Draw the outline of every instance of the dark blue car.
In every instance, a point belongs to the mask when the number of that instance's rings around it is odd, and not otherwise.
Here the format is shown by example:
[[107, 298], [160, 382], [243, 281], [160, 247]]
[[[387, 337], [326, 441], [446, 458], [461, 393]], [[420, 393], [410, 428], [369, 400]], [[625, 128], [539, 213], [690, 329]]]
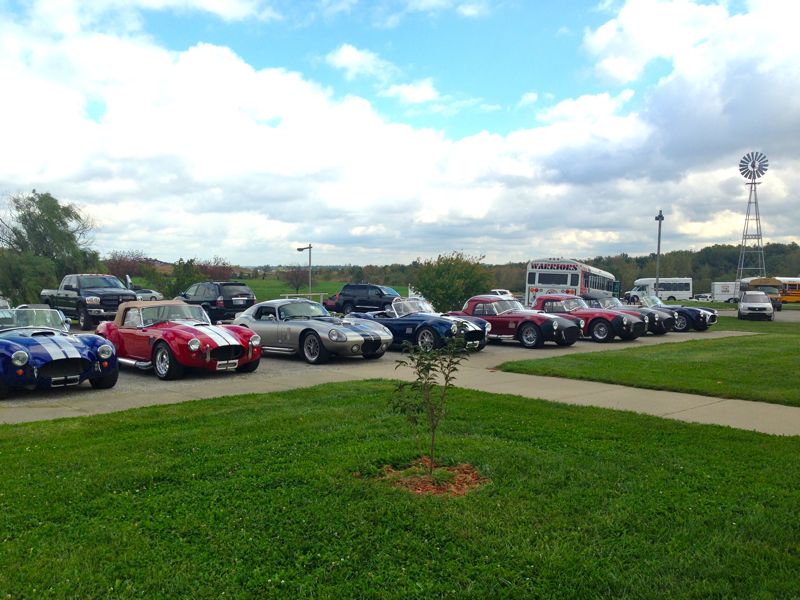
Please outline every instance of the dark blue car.
[[662, 300], [656, 296], [645, 296], [641, 298], [642, 306], [661, 311], [674, 316], [674, 332], [684, 332], [694, 329], [698, 331], [704, 331], [717, 322], [718, 315], [716, 310], [712, 309], [689, 307], [677, 305], [665, 305]]
[[22, 309], [0, 309], [0, 398], [5, 398], [11, 388], [46, 389], [78, 385], [88, 379], [93, 388], [111, 388], [116, 384], [118, 376], [117, 356], [113, 345], [101, 337], [89, 334], [72, 336], [68, 331], [70, 322], [57, 310], [38, 308]]
[[374, 320], [385, 326], [393, 333], [394, 345], [401, 345], [405, 340], [426, 350], [440, 347], [446, 343], [448, 339], [460, 335], [464, 337], [467, 348], [478, 351], [485, 347], [488, 333], [492, 326], [485, 320], [473, 317], [445, 316], [435, 312], [433, 308], [426, 300], [417, 298], [396, 298], [386, 310], [362, 313], [351, 313], [348, 317]]

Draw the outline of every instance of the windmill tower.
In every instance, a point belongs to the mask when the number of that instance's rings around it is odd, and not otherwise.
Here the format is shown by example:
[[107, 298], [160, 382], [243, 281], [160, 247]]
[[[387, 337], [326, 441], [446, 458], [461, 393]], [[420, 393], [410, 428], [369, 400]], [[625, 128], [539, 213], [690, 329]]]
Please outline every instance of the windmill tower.
[[740, 160], [739, 167], [740, 173], [748, 180], [749, 192], [749, 198], [740, 249], [740, 254], [736, 277], [737, 282], [746, 277], [766, 277], [766, 272], [760, 218], [758, 204], [757, 187], [760, 183], [755, 180], [759, 178], [768, 170], [768, 159], [762, 152], [749, 152]]

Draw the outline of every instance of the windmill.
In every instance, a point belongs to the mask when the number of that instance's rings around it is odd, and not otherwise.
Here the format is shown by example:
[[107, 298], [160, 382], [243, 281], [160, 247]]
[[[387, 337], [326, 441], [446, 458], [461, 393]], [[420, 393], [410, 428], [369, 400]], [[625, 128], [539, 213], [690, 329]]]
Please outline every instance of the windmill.
[[736, 277], [736, 281], [740, 282], [743, 277], [766, 277], [766, 271], [759, 211], [758, 205], [757, 186], [760, 182], [755, 181], [766, 173], [768, 169], [768, 159], [762, 152], [749, 152], [740, 160], [739, 167], [740, 173], [748, 180], [749, 196], [746, 215], [740, 248], [740, 254]]

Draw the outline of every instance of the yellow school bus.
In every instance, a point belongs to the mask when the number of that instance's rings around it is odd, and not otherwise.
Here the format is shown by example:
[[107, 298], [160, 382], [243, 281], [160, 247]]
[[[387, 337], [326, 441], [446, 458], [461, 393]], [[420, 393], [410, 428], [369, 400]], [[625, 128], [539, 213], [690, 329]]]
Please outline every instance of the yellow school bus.
[[781, 290], [781, 300], [785, 303], [800, 303], [800, 277], [776, 277], [775, 279], [781, 282], [782, 285]]

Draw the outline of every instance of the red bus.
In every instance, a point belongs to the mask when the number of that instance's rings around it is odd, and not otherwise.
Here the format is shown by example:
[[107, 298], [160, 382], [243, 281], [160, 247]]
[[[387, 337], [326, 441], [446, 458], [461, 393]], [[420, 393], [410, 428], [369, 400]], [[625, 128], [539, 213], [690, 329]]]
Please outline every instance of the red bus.
[[594, 298], [609, 297], [614, 294], [616, 281], [614, 275], [605, 271], [571, 259], [553, 258], [532, 260], [528, 263], [526, 277], [526, 292], [525, 297], [526, 305], [530, 306], [538, 294], [551, 293], [565, 293], [579, 295], [587, 295]]

